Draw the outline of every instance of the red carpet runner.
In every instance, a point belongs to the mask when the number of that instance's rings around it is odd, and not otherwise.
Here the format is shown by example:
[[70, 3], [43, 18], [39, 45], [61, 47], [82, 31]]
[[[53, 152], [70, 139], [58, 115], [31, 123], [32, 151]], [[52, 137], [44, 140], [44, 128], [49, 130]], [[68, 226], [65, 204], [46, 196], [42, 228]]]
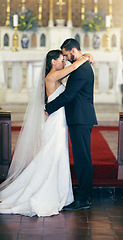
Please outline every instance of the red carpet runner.
[[[93, 182], [94, 186], [123, 186], [123, 180], [117, 180], [118, 172], [118, 166], [117, 161], [115, 157], [111, 151], [106, 141], [102, 135], [100, 131], [102, 130], [105, 131], [118, 131], [118, 127], [103, 127], [97, 126], [93, 128], [91, 136], [91, 150], [93, 166]], [[74, 168], [72, 152], [72, 146], [69, 138], [69, 150], [70, 162], [72, 177], [73, 184], [77, 184], [77, 181]], [[20, 127], [12, 127], [12, 131], [19, 131], [20, 129]]]
[[[117, 161], [115, 157], [109, 147], [106, 141], [102, 135], [100, 131], [100, 130], [107, 131], [118, 131], [118, 127], [101, 127], [97, 126], [93, 128], [91, 135], [91, 151], [93, 166], [93, 183], [95, 186], [99, 186], [99, 185], [103, 186], [108, 185], [112, 186], [115, 185], [123, 185], [123, 181], [117, 181], [118, 171], [118, 166]], [[69, 137], [69, 151], [71, 170], [72, 174], [72, 178], [73, 184], [77, 184], [77, 181], [74, 168], [73, 161], [72, 150], [72, 146]]]

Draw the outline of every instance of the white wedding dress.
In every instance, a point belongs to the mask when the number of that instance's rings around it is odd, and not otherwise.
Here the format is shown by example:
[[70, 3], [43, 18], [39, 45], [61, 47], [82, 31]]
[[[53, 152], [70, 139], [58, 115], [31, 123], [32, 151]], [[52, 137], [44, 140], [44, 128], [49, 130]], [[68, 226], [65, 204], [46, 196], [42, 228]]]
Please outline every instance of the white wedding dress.
[[[0, 192], [0, 213], [11, 214], [21, 214], [27, 216], [32, 216], [36, 215], [40, 217], [41, 216], [49, 216], [58, 214], [61, 209], [66, 205], [70, 204], [73, 200], [73, 196], [71, 179], [69, 162], [68, 143], [68, 131], [66, 123], [65, 113], [64, 106], [57, 111], [50, 115], [45, 122], [44, 127], [44, 142], [43, 146], [35, 157], [31, 162], [16, 179]], [[65, 87], [61, 84], [53, 94], [49, 96], [48, 101], [51, 101], [57, 97], [60, 93], [64, 91]]]

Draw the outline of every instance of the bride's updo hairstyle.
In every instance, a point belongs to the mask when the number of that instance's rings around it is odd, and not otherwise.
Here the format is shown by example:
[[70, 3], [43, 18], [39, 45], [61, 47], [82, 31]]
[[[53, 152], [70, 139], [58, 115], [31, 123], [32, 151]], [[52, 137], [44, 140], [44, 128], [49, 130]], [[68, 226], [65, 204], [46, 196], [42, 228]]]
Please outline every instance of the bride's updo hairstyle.
[[52, 67], [52, 62], [51, 64], [52, 59], [57, 60], [62, 53], [62, 51], [60, 50], [52, 50], [48, 52], [46, 56], [46, 64], [45, 77], [47, 76], [47, 75], [50, 71]]

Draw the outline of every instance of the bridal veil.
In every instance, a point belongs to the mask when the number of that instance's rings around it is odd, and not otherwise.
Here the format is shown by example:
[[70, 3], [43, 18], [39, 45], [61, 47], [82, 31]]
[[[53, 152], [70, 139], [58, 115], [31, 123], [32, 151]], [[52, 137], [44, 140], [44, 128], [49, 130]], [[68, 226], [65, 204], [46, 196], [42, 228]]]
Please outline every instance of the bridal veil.
[[43, 70], [42, 69], [38, 75], [38, 83], [36, 88], [32, 91], [30, 99], [27, 107], [26, 110], [23, 123], [21, 129], [15, 149], [11, 165], [10, 166], [7, 178], [0, 186], [0, 190], [4, 189], [7, 185], [8, 185], [15, 179], [16, 179], [19, 174], [25, 169], [35, 156], [38, 152], [43, 144], [43, 126], [45, 119], [44, 107], [45, 99], [45, 71], [46, 63], [44, 63]]

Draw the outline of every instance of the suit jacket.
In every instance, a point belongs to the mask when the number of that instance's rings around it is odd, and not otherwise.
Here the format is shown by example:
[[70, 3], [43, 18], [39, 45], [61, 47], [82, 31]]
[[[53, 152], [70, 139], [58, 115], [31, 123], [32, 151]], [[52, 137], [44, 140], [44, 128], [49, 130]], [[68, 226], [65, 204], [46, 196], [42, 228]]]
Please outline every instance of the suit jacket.
[[60, 107], [65, 106], [66, 118], [68, 126], [75, 124], [88, 124], [92, 126], [97, 125], [97, 121], [93, 103], [93, 96], [94, 78], [94, 74], [91, 66], [89, 62], [87, 61], [77, 69], [71, 73], [69, 77], [67, 82], [65, 91], [61, 94], [54, 100], [46, 105], [46, 111], [50, 114], [59, 109]]

